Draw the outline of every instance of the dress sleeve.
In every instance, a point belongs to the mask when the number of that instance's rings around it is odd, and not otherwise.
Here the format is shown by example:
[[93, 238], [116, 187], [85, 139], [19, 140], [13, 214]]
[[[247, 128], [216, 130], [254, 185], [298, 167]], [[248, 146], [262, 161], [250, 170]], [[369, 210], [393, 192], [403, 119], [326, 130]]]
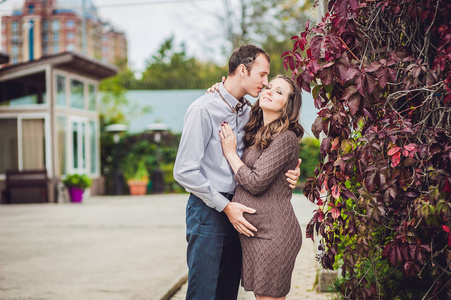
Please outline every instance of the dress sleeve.
[[265, 191], [280, 173], [285, 168], [293, 165], [296, 160], [297, 162], [298, 144], [297, 138], [294, 133], [290, 131], [284, 131], [286, 132], [279, 133], [270, 144], [268, 148], [265, 149], [257, 160], [252, 168], [245, 165], [242, 165], [237, 171], [235, 178], [236, 182], [253, 195], [258, 195]]

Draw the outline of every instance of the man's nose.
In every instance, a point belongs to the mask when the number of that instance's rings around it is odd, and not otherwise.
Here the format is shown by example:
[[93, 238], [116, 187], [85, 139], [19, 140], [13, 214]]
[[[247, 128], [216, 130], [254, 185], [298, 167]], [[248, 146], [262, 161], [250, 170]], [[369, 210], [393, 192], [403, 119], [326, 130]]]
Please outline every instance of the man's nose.
[[266, 86], [268, 85], [268, 76], [265, 76], [262, 83], [265, 87]]

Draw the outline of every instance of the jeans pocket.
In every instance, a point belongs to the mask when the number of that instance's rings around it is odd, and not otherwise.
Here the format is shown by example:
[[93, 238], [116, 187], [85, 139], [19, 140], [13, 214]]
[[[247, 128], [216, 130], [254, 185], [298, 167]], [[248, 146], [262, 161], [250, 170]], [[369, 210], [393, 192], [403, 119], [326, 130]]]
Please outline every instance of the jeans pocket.
[[186, 215], [193, 221], [201, 225], [205, 225], [207, 222], [211, 214], [213, 209], [207, 206], [201, 199], [197, 197], [192, 195], [189, 200], [186, 209]]
[[257, 228], [257, 232], [254, 232], [254, 238], [268, 239], [268, 240], [272, 238], [271, 225], [272, 221], [271, 216], [270, 214], [249, 214], [245, 213], [244, 218], [255, 227]]

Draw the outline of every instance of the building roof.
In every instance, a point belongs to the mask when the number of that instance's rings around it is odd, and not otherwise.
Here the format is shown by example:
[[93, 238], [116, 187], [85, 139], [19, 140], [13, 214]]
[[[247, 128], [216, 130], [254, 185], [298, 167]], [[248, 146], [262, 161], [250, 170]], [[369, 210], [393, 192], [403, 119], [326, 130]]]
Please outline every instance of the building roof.
[[119, 69], [115, 66], [107, 64], [95, 59], [77, 53], [67, 52], [57, 54], [43, 57], [39, 59], [17, 64], [11, 65], [4, 68], [0, 69], [0, 78], [4, 75], [34, 67], [48, 64], [60, 69], [66, 70], [72, 72], [98, 80], [101, 80], [116, 75]]

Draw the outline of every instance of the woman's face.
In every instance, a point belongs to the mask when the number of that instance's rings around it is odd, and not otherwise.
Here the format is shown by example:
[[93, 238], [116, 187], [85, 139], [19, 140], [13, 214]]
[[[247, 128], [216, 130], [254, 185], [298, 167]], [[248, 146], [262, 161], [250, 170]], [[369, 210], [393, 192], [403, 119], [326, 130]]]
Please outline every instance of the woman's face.
[[259, 103], [260, 107], [264, 112], [269, 113], [275, 113], [279, 114], [284, 109], [289, 96], [291, 92], [291, 87], [288, 82], [281, 78], [276, 78], [271, 80], [267, 86], [262, 90], [261, 95], [259, 99]]

